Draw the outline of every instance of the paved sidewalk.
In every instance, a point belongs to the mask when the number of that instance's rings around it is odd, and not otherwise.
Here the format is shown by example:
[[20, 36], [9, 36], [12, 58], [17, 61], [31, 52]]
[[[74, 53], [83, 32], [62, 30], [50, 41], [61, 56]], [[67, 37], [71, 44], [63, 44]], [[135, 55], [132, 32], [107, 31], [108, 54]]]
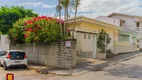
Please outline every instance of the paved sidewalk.
[[82, 74], [87, 72], [90, 71], [95, 70], [93, 71], [101, 70], [105, 67], [109, 65], [112, 65], [117, 63], [123, 61], [139, 56], [141, 56], [142, 54], [142, 52], [133, 52], [131, 53], [127, 53], [115, 56], [111, 58], [104, 60], [91, 59], [83, 58], [77, 58], [77, 62], [80, 62], [78, 63], [77, 64], [77, 65], [75, 69], [68, 70], [58, 69], [48, 67], [35, 65], [29, 65], [28, 68], [35, 70], [40, 73], [46, 74], [50, 74], [64, 76], [69, 76]]
[[102, 64], [106, 62], [107, 61], [94, 59], [81, 58], [77, 58], [78, 62], [79, 62], [81, 63], [77, 63], [77, 65], [75, 69], [68, 70], [62, 69], [57, 69], [43, 66], [33, 65], [29, 65], [28, 68], [31, 69], [35, 70], [37, 72], [44, 74], [50, 74], [62, 76], [69, 76], [82, 74], [92, 70], [96, 65]]

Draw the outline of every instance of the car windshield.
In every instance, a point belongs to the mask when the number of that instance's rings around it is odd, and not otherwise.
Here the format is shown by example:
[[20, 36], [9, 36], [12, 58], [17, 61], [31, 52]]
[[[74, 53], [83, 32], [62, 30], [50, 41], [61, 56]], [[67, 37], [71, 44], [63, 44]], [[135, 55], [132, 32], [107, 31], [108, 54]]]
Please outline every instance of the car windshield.
[[0, 51], [0, 56], [5, 56], [7, 52], [5, 51]]
[[10, 52], [11, 58], [12, 59], [24, 59], [25, 52], [20, 52], [16, 51], [14, 52]]

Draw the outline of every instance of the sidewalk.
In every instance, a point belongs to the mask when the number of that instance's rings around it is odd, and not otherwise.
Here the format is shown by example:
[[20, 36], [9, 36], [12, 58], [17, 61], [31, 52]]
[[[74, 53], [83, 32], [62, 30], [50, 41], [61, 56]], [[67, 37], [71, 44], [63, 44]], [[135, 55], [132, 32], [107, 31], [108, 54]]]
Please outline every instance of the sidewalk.
[[102, 60], [92, 59], [82, 58], [78, 58], [78, 61], [83, 61], [79, 63], [78, 62], [76, 68], [74, 69], [69, 70], [61, 69], [57, 69], [44, 66], [34, 65], [29, 65], [28, 68], [34, 70], [39, 73], [46, 74], [50, 74], [62, 76], [66, 76], [79, 75], [85, 73], [89, 71], [93, 71], [92, 70], [96, 65], [105, 63], [107, 61]]
[[[101, 70], [105, 67], [109, 65], [112, 65], [118, 62], [124, 61], [135, 57], [140, 56], [142, 55], [142, 52], [134, 52], [130, 53], [127, 53], [115, 56], [111, 58], [104, 60], [91, 59], [83, 58], [77, 58], [78, 61], [76, 61], [80, 63], [77, 63], [77, 65], [75, 69], [68, 70], [58, 69], [48, 67], [44, 66], [33, 65], [29, 65], [28, 68], [31, 69], [35, 70], [40, 73], [45, 74], [50, 74], [62, 76], [66, 76], [79, 75], [87, 72], [90, 71], [94, 70], [95, 71]], [[79, 62], [82, 61], [84, 62]]]

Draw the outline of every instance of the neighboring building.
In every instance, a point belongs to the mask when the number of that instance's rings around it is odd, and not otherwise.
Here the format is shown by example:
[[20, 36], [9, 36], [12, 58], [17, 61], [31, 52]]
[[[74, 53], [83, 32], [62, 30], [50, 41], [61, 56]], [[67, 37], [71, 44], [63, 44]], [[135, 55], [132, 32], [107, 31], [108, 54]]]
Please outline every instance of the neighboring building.
[[127, 30], [137, 33], [137, 43], [138, 41], [137, 47], [141, 48], [142, 50], [142, 17], [141, 16], [137, 16], [125, 14], [115, 13], [113, 13], [108, 16], [109, 17], [119, 19], [126, 21], [125, 22], [121, 24], [121, 28], [122, 27]]
[[[119, 37], [119, 42], [117, 42], [115, 46], [117, 47], [116, 49], [116, 53], [127, 52], [135, 51], [139, 50], [139, 44], [137, 44], [137, 39], [139, 38], [137, 33], [140, 29], [140, 24], [138, 24], [137, 24], [136, 20], [137, 20], [142, 17], [127, 15], [116, 13], [114, 13], [108, 16], [109, 17], [104, 16], [100, 16], [94, 19], [96, 19], [96, 20], [111, 24], [117, 26], [121, 27], [120, 28]], [[135, 27], [138, 25], [139, 27], [139, 28]]]
[[[75, 29], [75, 33], [74, 35], [77, 40], [77, 52], [78, 52], [80, 56], [94, 58], [96, 58], [97, 48], [97, 33], [102, 29], [104, 29], [109, 35], [109, 36], [111, 39], [110, 43], [107, 48], [110, 49], [114, 52], [114, 42], [117, 41], [118, 41], [118, 35], [119, 27], [106, 23], [102, 22], [89, 18], [82, 16], [76, 18]], [[73, 25], [74, 19], [69, 19], [69, 28], [72, 29], [73, 27]]]
[[8, 36], [6, 35], [1, 35], [0, 38], [0, 49], [3, 50], [9, 50], [9, 46], [10, 42]]

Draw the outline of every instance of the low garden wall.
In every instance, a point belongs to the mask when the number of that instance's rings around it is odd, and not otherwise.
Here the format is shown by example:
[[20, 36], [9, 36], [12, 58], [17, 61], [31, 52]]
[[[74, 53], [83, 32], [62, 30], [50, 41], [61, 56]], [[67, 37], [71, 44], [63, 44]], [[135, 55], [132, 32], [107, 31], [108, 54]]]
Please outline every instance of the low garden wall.
[[[70, 69], [75, 67], [76, 65], [76, 40], [71, 41], [71, 44], [68, 45], [68, 48], [65, 43], [66, 42], [60, 41], [62, 42], [57, 42], [53, 44], [10, 44], [10, 49], [22, 50], [26, 52], [28, 61], [30, 63], [39, 64], [46, 65], [52, 67], [67, 69]], [[72, 46], [69, 46], [70, 45]]]
[[139, 47], [138, 49], [136, 44], [132, 45], [133, 44], [129, 43], [124, 42], [126, 43], [122, 42], [117, 42], [119, 43], [115, 43], [114, 48], [114, 52], [115, 54], [129, 52], [134, 52], [139, 50]]

